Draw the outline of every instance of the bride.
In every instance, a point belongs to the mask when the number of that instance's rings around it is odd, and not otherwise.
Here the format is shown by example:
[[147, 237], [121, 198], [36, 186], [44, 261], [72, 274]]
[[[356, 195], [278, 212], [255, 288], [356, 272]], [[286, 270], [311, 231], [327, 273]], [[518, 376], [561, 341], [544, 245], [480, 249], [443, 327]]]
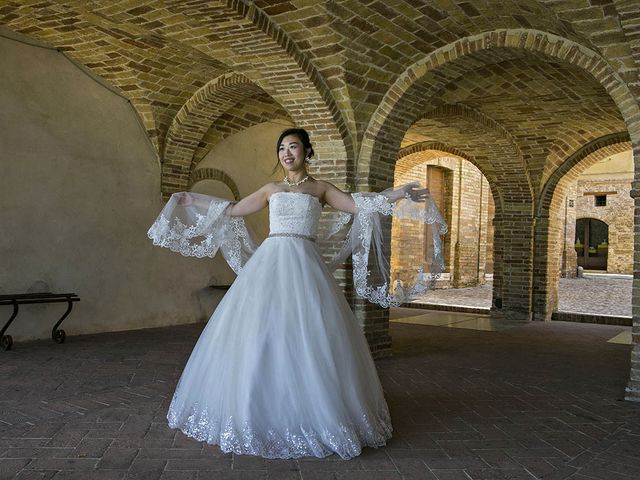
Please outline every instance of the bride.
[[[390, 415], [365, 337], [314, 240], [324, 204], [345, 213], [336, 226], [343, 226], [353, 215], [353, 223], [343, 250], [332, 263], [339, 266], [350, 252], [353, 256], [355, 290], [358, 295], [384, 306], [395, 305], [408, 295], [423, 292], [430, 276], [418, 269], [414, 287], [396, 285], [389, 289], [388, 268], [380, 255], [380, 215], [392, 215], [433, 223], [436, 258], [432, 270], [440, 262], [439, 235], [447, 228], [426, 190], [413, 184], [382, 194], [346, 194], [328, 182], [315, 179], [307, 173], [307, 163], [314, 153], [307, 131], [296, 128], [283, 131], [277, 143], [278, 160], [286, 175], [283, 181], [270, 183], [236, 203], [195, 193], [175, 193], [148, 232], [153, 243], [190, 256], [213, 257], [219, 248], [238, 275], [201, 334], [180, 379], [168, 411], [168, 425], [197, 440], [219, 445], [222, 451], [273, 458], [323, 457], [336, 453], [345, 460], [359, 455], [364, 447], [384, 446], [392, 433]], [[257, 249], [241, 218], [269, 206], [270, 234]], [[369, 257], [377, 252], [380, 262], [369, 262]], [[372, 276], [381, 280], [381, 285], [371, 285]], [[381, 270], [370, 275], [375, 266]]]

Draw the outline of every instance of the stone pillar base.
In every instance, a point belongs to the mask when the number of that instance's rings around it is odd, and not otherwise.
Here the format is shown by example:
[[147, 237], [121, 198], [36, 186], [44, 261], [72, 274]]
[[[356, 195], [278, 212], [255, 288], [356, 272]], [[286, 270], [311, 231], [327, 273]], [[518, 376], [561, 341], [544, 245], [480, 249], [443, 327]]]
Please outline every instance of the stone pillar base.
[[373, 359], [387, 358], [391, 356], [391, 337], [389, 334], [389, 310], [373, 304], [361, 299], [355, 299], [352, 304], [353, 312], [361, 326], [372, 355]]
[[631, 366], [630, 379], [625, 390], [625, 400], [637, 402], [640, 402], [640, 344], [635, 343], [631, 355]]
[[551, 321], [552, 319], [553, 311], [549, 310], [545, 312], [535, 312], [534, 311], [532, 320], [535, 321]]
[[392, 357], [391, 338], [389, 335], [385, 335], [378, 333], [375, 339], [375, 343], [369, 342], [371, 353], [374, 360], [377, 360]]
[[640, 381], [629, 381], [625, 390], [625, 400], [630, 401], [636, 402], [640, 402]]
[[492, 320], [496, 320], [512, 322], [517, 323], [526, 323], [532, 321], [532, 312], [524, 310], [508, 309], [505, 308], [497, 309], [493, 306], [490, 311], [490, 317]]

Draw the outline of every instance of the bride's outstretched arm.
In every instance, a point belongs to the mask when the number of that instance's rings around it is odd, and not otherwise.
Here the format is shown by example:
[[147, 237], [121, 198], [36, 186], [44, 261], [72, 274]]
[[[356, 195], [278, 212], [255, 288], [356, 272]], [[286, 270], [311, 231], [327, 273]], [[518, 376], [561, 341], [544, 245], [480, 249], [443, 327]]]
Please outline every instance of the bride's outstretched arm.
[[324, 198], [327, 204], [337, 210], [353, 214], [357, 212], [356, 204], [352, 196], [342, 191], [330, 183], [326, 182], [322, 182], [325, 186]]
[[[335, 209], [345, 212], [353, 214], [357, 212], [357, 206], [351, 194], [347, 194], [328, 182], [324, 182], [326, 186], [325, 195], [325, 202]], [[418, 183], [410, 183], [394, 190], [385, 191], [380, 195], [384, 195], [391, 204], [407, 197], [416, 202], [425, 202], [429, 195], [429, 190], [425, 188], [421, 188]]]
[[[266, 185], [248, 196], [237, 202], [231, 202], [227, 209], [225, 210], [225, 214], [229, 216], [245, 216], [256, 212], [266, 207], [268, 203], [269, 191]], [[224, 200], [205, 195], [194, 195], [189, 192], [180, 192], [173, 195], [177, 198], [177, 204], [183, 206], [192, 206], [207, 209], [212, 200]]]
[[270, 190], [268, 185], [266, 185], [244, 198], [238, 202], [229, 206], [225, 213], [231, 216], [245, 216], [260, 211], [268, 205], [268, 199]]

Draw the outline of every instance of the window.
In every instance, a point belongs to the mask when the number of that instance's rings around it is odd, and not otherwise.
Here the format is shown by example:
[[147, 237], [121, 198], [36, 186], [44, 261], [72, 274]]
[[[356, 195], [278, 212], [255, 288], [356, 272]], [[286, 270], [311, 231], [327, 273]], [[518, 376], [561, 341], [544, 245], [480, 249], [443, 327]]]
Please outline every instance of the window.
[[605, 206], [606, 206], [606, 200], [607, 196], [605, 195], [595, 195], [594, 198], [594, 204], [596, 207]]

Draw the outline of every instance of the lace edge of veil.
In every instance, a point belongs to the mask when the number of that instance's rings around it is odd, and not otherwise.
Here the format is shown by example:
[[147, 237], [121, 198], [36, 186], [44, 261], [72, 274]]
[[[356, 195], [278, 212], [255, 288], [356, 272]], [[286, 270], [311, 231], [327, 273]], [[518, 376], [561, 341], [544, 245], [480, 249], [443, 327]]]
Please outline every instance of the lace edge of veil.
[[[232, 270], [238, 274], [257, 247], [242, 217], [232, 217], [225, 213], [231, 201], [206, 195], [189, 192], [174, 193], [147, 232], [154, 245], [169, 249], [184, 256], [202, 258], [206, 257], [213, 258], [219, 249]], [[181, 200], [185, 194], [189, 196], [191, 203], [181, 205]]]
[[[448, 230], [447, 224], [433, 200], [429, 198], [424, 202], [414, 202], [407, 195], [396, 202], [390, 202], [386, 194], [395, 189], [391, 189], [380, 193], [352, 193], [357, 209], [356, 215], [342, 214], [338, 218], [330, 232], [329, 237], [338, 232], [353, 218], [353, 222], [340, 251], [328, 265], [332, 271], [342, 264], [351, 253], [352, 259], [354, 288], [357, 296], [386, 308], [399, 305], [422, 295], [434, 285], [444, 268], [442, 237]], [[427, 272], [422, 265], [416, 266], [414, 277], [404, 283], [398, 280], [391, 283], [389, 267], [390, 245], [385, 245], [381, 221], [382, 216], [390, 216], [402, 220], [410, 220], [432, 225], [431, 234], [433, 243], [432, 256], [428, 261], [429, 271]]]

